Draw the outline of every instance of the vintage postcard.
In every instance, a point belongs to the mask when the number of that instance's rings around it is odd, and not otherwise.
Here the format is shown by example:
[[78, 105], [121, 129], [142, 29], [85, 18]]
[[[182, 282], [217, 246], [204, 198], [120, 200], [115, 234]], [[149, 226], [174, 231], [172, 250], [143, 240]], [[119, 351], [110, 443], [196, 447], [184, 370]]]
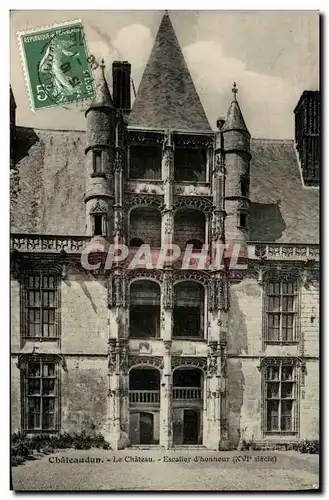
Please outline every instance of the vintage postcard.
[[319, 195], [320, 169], [319, 13], [315, 11], [32, 11], [11, 11], [10, 160], [11, 244], [11, 488], [16, 491], [280, 491], [319, 490], [320, 399], [319, 394]]

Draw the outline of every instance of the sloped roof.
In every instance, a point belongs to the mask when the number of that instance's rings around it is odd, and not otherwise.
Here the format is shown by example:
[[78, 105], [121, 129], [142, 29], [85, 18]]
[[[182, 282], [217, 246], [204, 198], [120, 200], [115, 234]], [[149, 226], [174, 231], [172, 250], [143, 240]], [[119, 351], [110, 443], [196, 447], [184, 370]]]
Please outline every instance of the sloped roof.
[[319, 240], [319, 189], [303, 187], [293, 140], [286, 140], [251, 139], [251, 152], [252, 156], [250, 173], [251, 222], [250, 241], [258, 241], [317, 244]]
[[132, 127], [140, 127], [152, 129], [160, 128], [165, 129], [177, 129], [201, 131], [209, 131], [211, 128], [196, 90], [169, 17], [166, 13], [160, 25], [158, 33], [150, 56], [141, 81], [128, 123]]
[[16, 168], [12, 171], [11, 188], [15, 191], [19, 189], [17, 195], [11, 195], [11, 232], [17, 232], [62, 235], [83, 235], [85, 231], [85, 207], [83, 199], [85, 191], [85, 132], [69, 131], [35, 130], [30, 128], [17, 127], [17, 141], [15, 146]]
[[[40, 130], [17, 127], [16, 168], [17, 174], [13, 174], [12, 185], [14, 192], [18, 186], [20, 190], [11, 200], [11, 232], [52, 234], [57, 235], [83, 235], [85, 231], [85, 207], [83, 199], [85, 191], [85, 132]], [[252, 157], [250, 173], [251, 221], [250, 240], [289, 243], [319, 243], [319, 190], [315, 188], [303, 188], [293, 141], [287, 140], [272, 140], [252, 139], [251, 144]]]
[[249, 135], [249, 132], [245, 123], [239, 104], [237, 100], [233, 100], [229, 108], [226, 120], [222, 128], [222, 132], [233, 130], [238, 130], [247, 132]]

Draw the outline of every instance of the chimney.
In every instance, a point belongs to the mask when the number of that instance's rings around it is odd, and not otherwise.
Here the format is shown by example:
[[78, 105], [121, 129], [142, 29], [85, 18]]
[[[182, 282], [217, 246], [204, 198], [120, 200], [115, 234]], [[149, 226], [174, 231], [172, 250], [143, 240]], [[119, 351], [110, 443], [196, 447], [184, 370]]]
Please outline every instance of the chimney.
[[126, 61], [114, 61], [112, 65], [113, 89], [113, 100], [115, 108], [121, 110], [125, 113], [129, 113], [131, 108], [130, 76], [131, 74], [131, 64]]
[[295, 142], [301, 166], [303, 179], [305, 186], [318, 186], [320, 179], [320, 91], [304, 91], [299, 100], [298, 104], [294, 110], [295, 118]]

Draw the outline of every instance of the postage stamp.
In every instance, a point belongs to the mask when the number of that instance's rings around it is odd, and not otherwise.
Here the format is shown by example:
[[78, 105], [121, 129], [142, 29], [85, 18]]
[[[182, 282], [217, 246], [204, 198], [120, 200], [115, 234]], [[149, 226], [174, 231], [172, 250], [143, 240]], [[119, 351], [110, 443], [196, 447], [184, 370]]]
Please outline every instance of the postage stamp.
[[30, 103], [33, 110], [57, 106], [83, 100], [95, 98], [95, 90], [92, 72], [85, 39], [83, 25], [80, 19], [45, 28], [22, 31], [17, 33], [24, 69], [25, 77], [30, 97]]

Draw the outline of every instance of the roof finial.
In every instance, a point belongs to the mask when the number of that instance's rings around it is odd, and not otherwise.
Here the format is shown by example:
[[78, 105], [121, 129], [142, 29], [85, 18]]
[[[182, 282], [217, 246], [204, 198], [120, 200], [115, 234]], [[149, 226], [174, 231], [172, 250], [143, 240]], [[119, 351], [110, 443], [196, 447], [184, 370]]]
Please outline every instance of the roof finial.
[[234, 101], [238, 101], [237, 100], [236, 94], [238, 93], [238, 90], [236, 82], [234, 82], [233, 85], [232, 92], [234, 95]]
[[102, 58], [101, 61], [100, 66], [103, 72], [104, 72], [105, 66], [104, 58]]

